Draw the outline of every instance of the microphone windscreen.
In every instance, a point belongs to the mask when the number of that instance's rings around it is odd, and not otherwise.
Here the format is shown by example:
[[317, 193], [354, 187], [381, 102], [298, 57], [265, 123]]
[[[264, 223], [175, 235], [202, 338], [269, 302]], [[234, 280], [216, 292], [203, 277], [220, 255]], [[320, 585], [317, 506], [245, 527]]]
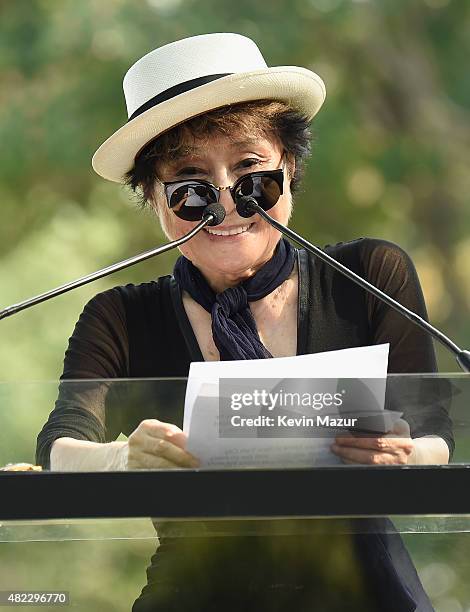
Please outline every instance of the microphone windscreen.
[[239, 216], [245, 218], [249, 218], [253, 216], [256, 212], [256, 210], [253, 210], [252, 204], [258, 205], [255, 199], [249, 196], [244, 196], [236, 195], [236, 206], [237, 212]]
[[216, 202], [208, 205], [204, 210], [203, 219], [204, 219], [209, 215], [213, 216], [211, 221], [206, 225], [213, 226], [218, 225], [223, 222], [226, 214], [223, 206], [220, 203]]

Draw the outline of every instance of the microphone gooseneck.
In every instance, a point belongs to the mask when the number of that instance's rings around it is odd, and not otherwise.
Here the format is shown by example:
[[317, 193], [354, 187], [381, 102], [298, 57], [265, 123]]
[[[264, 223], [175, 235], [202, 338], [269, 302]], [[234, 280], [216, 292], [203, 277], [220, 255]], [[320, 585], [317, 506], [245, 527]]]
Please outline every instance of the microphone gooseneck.
[[40, 303], [101, 278], [177, 247], [191, 239], [193, 237], [207, 225], [214, 226], [222, 223], [225, 217], [225, 208], [219, 203], [214, 203], [209, 205], [204, 209], [203, 218], [201, 222], [189, 232], [180, 238], [162, 246], [154, 248], [132, 257], [104, 268], [93, 273], [21, 302], [10, 306], [0, 311], [0, 320]]
[[247, 218], [257, 213], [271, 225], [289, 238], [296, 242], [360, 286], [393, 308], [422, 329], [431, 335], [453, 353], [460, 367], [466, 372], [470, 372], [470, 351], [463, 350], [444, 334], [421, 317], [392, 298], [345, 266], [318, 247], [310, 243], [291, 229], [283, 225], [274, 219], [260, 207], [254, 198], [249, 196], [236, 196], [237, 213], [241, 216]]

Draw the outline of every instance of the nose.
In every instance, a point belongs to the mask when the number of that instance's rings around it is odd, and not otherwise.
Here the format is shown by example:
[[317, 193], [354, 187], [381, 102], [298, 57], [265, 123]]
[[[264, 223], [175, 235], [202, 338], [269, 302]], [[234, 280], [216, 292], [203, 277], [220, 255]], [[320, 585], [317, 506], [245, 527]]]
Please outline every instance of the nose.
[[225, 189], [220, 191], [219, 192], [219, 202], [224, 208], [227, 216], [235, 211], [236, 211], [236, 205], [229, 189]]

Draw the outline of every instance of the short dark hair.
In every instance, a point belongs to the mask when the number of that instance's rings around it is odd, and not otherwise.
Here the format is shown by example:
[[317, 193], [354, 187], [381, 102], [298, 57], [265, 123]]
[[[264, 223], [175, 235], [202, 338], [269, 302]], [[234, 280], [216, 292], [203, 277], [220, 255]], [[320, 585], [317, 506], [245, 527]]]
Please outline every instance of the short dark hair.
[[140, 205], [145, 206], [148, 202], [152, 207], [156, 206], [155, 197], [155, 184], [158, 179], [157, 164], [175, 159], [184, 152], [184, 146], [196, 138], [204, 138], [216, 133], [230, 137], [236, 132], [240, 131], [275, 139], [279, 141], [290, 158], [295, 160], [295, 169], [291, 182], [292, 194], [297, 191], [303, 175], [305, 161], [310, 156], [312, 135], [309, 119], [283, 102], [271, 100], [255, 100], [221, 107], [194, 117], [170, 129], [148, 143], [136, 156], [134, 166], [125, 176], [125, 182], [135, 192], [140, 189]]

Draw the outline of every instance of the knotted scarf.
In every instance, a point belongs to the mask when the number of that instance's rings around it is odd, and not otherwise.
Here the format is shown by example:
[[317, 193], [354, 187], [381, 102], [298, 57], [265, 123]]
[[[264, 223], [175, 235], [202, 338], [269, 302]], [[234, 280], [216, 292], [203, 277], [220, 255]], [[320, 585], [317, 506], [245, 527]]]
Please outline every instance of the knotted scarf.
[[212, 289], [201, 272], [190, 260], [183, 256], [177, 259], [174, 270], [174, 276], [180, 288], [186, 290], [193, 299], [212, 315], [212, 332], [215, 344], [219, 351], [221, 360], [239, 360], [265, 358], [272, 358], [271, 354], [260, 340], [255, 320], [248, 303], [264, 298], [278, 287], [291, 275], [294, 264], [295, 249], [286, 239], [281, 238], [277, 245], [272, 258], [251, 277], [234, 287], [228, 288], [217, 295]]

